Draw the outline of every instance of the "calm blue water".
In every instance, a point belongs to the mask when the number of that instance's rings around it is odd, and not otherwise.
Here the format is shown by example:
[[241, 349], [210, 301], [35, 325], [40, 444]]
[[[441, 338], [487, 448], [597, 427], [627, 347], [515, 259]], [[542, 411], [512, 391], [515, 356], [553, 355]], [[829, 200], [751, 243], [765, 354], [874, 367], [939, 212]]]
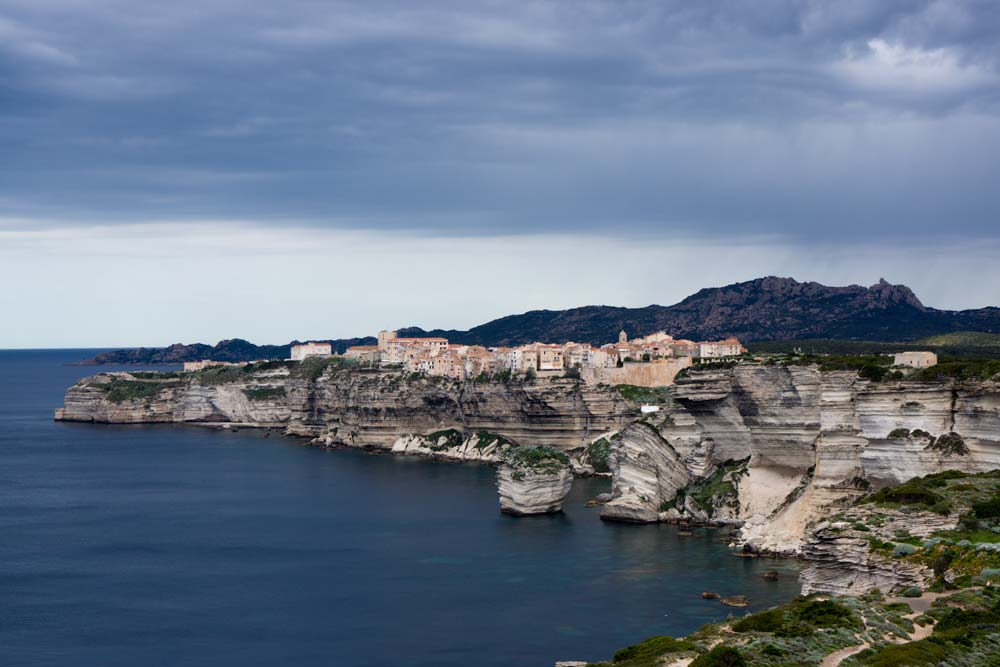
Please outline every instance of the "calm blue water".
[[[549, 666], [557, 659], [605, 659], [617, 648], [655, 634], [683, 634], [727, 615], [728, 609], [699, 597], [701, 590], [746, 594], [757, 608], [783, 602], [796, 594], [796, 563], [742, 559], [728, 555], [723, 532], [704, 530], [683, 538], [671, 527], [604, 524], [584, 502], [607, 487], [605, 480], [577, 480], [563, 516], [517, 519], [499, 515], [491, 468], [304, 447], [293, 440], [246, 431], [227, 433], [190, 427], [100, 426], [53, 423], [52, 414], [69, 384], [96, 369], [61, 365], [91, 355], [85, 351], [0, 351], [0, 665], [167, 665], [504, 666]], [[782, 581], [770, 584], [758, 576], [765, 568], [782, 571]]]

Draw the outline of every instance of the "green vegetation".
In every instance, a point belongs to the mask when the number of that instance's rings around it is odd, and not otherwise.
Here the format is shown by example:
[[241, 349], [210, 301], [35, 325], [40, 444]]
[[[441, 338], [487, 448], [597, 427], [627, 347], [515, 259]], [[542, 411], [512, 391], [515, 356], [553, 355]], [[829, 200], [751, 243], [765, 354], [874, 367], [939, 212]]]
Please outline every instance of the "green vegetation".
[[181, 373], [173, 371], [134, 371], [130, 373], [134, 378], [141, 379], [154, 379], [158, 380], [173, 379], [177, 379], [181, 377]]
[[536, 472], [556, 472], [569, 465], [569, 459], [566, 454], [556, 449], [547, 446], [539, 445], [538, 446], [516, 447], [509, 449], [503, 456], [503, 461], [516, 468], [527, 469]]
[[654, 667], [659, 664], [661, 656], [681, 652], [694, 652], [696, 647], [692, 642], [675, 639], [669, 636], [654, 636], [638, 644], [621, 649], [615, 653], [612, 662], [616, 667]]
[[940, 436], [929, 444], [927, 448], [946, 454], [953, 455], [966, 455], [970, 452], [963, 439], [958, 433], [947, 433]]
[[195, 376], [202, 385], [216, 385], [227, 384], [246, 381], [250, 378], [252, 365], [247, 365], [215, 366], [211, 366], [195, 372]]
[[672, 389], [669, 387], [641, 387], [632, 385], [620, 384], [614, 387], [622, 397], [624, 399], [631, 402], [641, 403], [662, 404], [670, 402], [672, 397]]
[[129, 380], [116, 377], [109, 382], [101, 384], [92, 384], [88, 385], [104, 392], [108, 401], [115, 403], [121, 403], [127, 401], [148, 399], [157, 395], [163, 390], [181, 385], [181, 382], [162, 382], [139, 380]]
[[[915, 619], [909, 604], [899, 602], [888, 604], [877, 590], [861, 597], [803, 597], [782, 606], [718, 624], [706, 626], [685, 638], [655, 637], [616, 652], [614, 660], [589, 667], [657, 667], [695, 655], [690, 667], [750, 666], [775, 667], [814, 667], [838, 649], [867, 644], [871, 647], [843, 660], [842, 667], [909, 667], [913, 665], [963, 667], [1000, 667], [1000, 590], [988, 586], [943, 596], [935, 600], [929, 610]], [[933, 625], [931, 637], [917, 641], [909, 641], [917, 625], [924, 626]]]
[[861, 621], [850, 609], [843, 605], [829, 600], [813, 600], [805, 598], [800, 598], [795, 601], [782, 607], [745, 616], [732, 624], [732, 630], [737, 633], [771, 633], [779, 637], [789, 638], [810, 636], [818, 629], [840, 628], [857, 629], [861, 627]]
[[779, 609], [775, 609], [748, 615], [733, 623], [732, 630], [738, 633], [753, 632], [775, 632], [784, 626], [785, 622], [785, 612]]
[[707, 653], [701, 655], [691, 662], [689, 667], [744, 667], [750, 664], [746, 660], [741, 652], [735, 648], [729, 646], [721, 645], [713, 648]]
[[252, 387], [246, 388], [242, 391], [250, 401], [262, 401], [280, 398], [284, 398], [286, 395], [285, 387], [281, 386], [277, 387], [262, 386], [258, 387]]
[[918, 341], [894, 342], [818, 339], [806, 339], [779, 341], [764, 341], [747, 343], [752, 354], [793, 354], [797, 349], [807, 354], [859, 355], [884, 354], [907, 351], [932, 351], [943, 357], [969, 357], [1000, 358], [1000, 334], [976, 332], [957, 332], [923, 339]]
[[914, 506], [943, 514], [949, 514], [950, 507], [943, 497], [933, 490], [933, 484], [925, 478], [914, 478], [902, 484], [881, 489], [863, 500], [864, 503], [871, 503], [886, 507]]
[[862, 658], [863, 664], [875, 667], [910, 667], [933, 666], [939, 665], [948, 655], [948, 649], [943, 645], [927, 639], [900, 645], [888, 645]]
[[[951, 530], [938, 531], [929, 538], [920, 538], [897, 531], [890, 533], [893, 518], [874, 509], [865, 511], [868, 544], [871, 551], [885, 558], [896, 558], [931, 568], [935, 576], [932, 590], [938, 591], [975, 584], [990, 576], [984, 573], [1000, 567], [1000, 471], [972, 474], [951, 470], [910, 480], [899, 485], [883, 489], [860, 501], [859, 507], [881, 507], [905, 513], [928, 512], [958, 514], [958, 527]], [[857, 511], [846, 520], [857, 522]]]
[[440, 451], [460, 447], [464, 441], [464, 433], [455, 429], [444, 429], [429, 434], [423, 437], [429, 444], [429, 448], [433, 451]]
[[485, 431], [479, 431], [476, 433], [477, 439], [476, 449], [482, 450], [494, 445], [500, 448], [512, 447], [513, 443], [506, 438], [500, 435]]
[[611, 449], [611, 445], [607, 438], [601, 438], [587, 446], [587, 455], [591, 464], [596, 472], [601, 473], [606, 473], [610, 472], [609, 458]]
[[749, 458], [737, 461], [728, 460], [720, 464], [712, 474], [708, 477], [680, 490], [672, 502], [664, 503], [661, 511], [674, 507], [682, 507], [685, 503], [685, 498], [689, 498], [711, 518], [719, 508], [732, 505], [738, 502], [738, 495], [735, 481], [741, 476], [747, 473], [747, 466]]
[[291, 368], [290, 372], [290, 376], [296, 378], [303, 378], [312, 381], [319, 379], [328, 368], [334, 373], [341, 369], [356, 366], [357, 362], [352, 359], [348, 359], [341, 357], [308, 357]]
[[253, 372], [274, 370], [282, 368], [288, 368], [290, 369], [297, 365], [298, 362], [290, 360], [278, 359], [258, 362], [249, 364], [246, 367], [248, 371]]
[[1000, 374], [1000, 359], [963, 359], [941, 358], [936, 366], [918, 370], [908, 377], [913, 380], [933, 382], [951, 379], [960, 380], [984, 380], [997, 379]]
[[971, 348], [1000, 351], [1000, 334], [970, 331], [961, 331], [924, 338], [916, 343], [933, 347], [957, 348]]

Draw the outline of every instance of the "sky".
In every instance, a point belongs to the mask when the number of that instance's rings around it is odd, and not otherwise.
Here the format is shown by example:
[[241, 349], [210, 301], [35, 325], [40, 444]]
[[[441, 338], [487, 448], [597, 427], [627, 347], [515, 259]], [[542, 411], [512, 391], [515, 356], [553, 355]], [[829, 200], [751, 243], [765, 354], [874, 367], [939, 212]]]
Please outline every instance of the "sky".
[[698, 289], [772, 274], [833, 284], [872, 284], [880, 278], [909, 285], [928, 306], [958, 309], [1000, 304], [1000, 6], [992, 0], [677, 2], [378, 2], [187, 0], [0, 0], [0, 347], [151, 346], [239, 337], [262, 343], [355, 336], [397, 326], [465, 328], [514, 312], [595, 304], [638, 306], [675, 303]]

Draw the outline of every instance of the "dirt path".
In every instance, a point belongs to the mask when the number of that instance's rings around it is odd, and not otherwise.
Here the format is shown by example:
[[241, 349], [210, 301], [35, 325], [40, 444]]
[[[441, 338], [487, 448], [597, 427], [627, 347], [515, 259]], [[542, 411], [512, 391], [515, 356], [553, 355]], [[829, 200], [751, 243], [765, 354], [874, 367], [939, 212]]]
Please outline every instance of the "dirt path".
[[[930, 608], [934, 601], [943, 596], [952, 594], [953, 592], [942, 593], [926, 592], [920, 598], [896, 597], [888, 599], [886, 603], [903, 603], [908, 605], [913, 613], [903, 617], [912, 621]], [[846, 659], [868, 648], [870, 644], [866, 642], [861, 644], [851, 646], [840, 649], [826, 656], [820, 663], [820, 667], [838, 667]], [[896, 644], [920, 640], [929, 637], [933, 631], [933, 625], [929, 623], [923, 626], [914, 623], [914, 631], [908, 634], [908, 639], [893, 638], [888, 641]]]
[[859, 653], [869, 647], [869, 643], [865, 643], [857, 645], [851, 646], [840, 649], [826, 656], [820, 664], [820, 667], [838, 667], [842, 661], [849, 657]]

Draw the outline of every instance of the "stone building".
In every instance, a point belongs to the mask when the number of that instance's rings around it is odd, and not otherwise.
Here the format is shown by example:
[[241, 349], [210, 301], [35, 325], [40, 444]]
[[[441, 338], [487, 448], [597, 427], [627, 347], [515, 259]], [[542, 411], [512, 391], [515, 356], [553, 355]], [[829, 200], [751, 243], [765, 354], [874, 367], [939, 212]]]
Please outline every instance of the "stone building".
[[307, 343], [292, 346], [291, 351], [291, 360], [296, 361], [301, 361], [309, 357], [328, 357], [332, 355], [332, 347], [330, 343], [307, 342]]
[[906, 366], [919, 369], [937, 365], [937, 356], [934, 352], [926, 351], [911, 351], [894, 354], [894, 365], [901, 366]]

